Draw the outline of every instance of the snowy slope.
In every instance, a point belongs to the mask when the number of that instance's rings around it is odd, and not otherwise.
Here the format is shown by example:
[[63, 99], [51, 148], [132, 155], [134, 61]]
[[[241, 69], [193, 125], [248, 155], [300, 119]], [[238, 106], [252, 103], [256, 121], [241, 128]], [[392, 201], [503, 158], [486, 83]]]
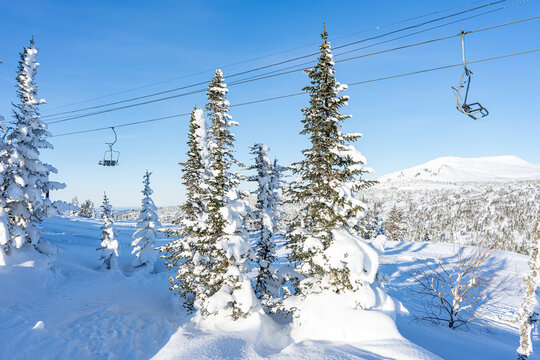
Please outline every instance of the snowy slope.
[[396, 182], [420, 181], [441, 182], [498, 182], [532, 180], [540, 180], [540, 165], [527, 162], [515, 156], [496, 156], [494, 157], [468, 158], [452, 157], [443, 157], [432, 160], [424, 164], [400, 171], [383, 176], [379, 180], [381, 184]]
[[[501, 303], [500, 316], [493, 334], [477, 328], [450, 331], [444, 327], [413, 321], [411, 316], [397, 317], [397, 329], [401, 335], [354, 343], [319, 341], [292, 342], [288, 321], [265, 323], [253, 319], [234, 332], [224, 332], [198, 328], [180, 306], [177, 297], [168, 290], [168, 272], [162, 271], [152, 275], [142, 271], [134, 271], [128, 266], [131, 260], [128, 245], [134, 230], [134, 223], [122, 222], [115, 225], [120, 245], [119, 271], [106, 271], [99, 269], [97, 248], [100, 223], [95, 220], [52, 218], [45, 221], [46, 238], [59, 247], [60, 252], [49, 259], [26, 259], [22, 256], [20, 266], [0, 267], [0, 359], [8, 359], [251, 359], [471, 359], [475, 360], [513, 358], [518, 342], [517, 327], [504, 321], [515, 311], [520, 299], [518, 293], [519, 281], [513, 282], [514, 289]], [[413, 312], [418, 307], [415, 298], [408, 293], [411, 286], [408, 272], [423, 265], [423, 260], [436, 257], [448, 257], [452, 250], [448, 244], [389, 242], [383, 259], [382, 270], [389, 275], [392, 282], [388, 289], [392, 296], [401, 301]], [[527, 267], [525, 256], [500, 251], [498, 256], [508, 264], [508, 269], [519, 279]], [[366, 323], [374, 333], [378, 331], [377, 324]], [[540, 348], [537, 334], [534, 347]], [[285, 253], [280, 247], [279, 253], [282, 258]]]

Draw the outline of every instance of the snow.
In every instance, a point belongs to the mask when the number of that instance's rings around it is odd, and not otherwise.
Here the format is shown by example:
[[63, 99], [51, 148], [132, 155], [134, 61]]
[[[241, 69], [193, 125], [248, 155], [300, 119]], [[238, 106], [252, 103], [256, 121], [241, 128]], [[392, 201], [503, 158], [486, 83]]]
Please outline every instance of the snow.
[[32, 329], [35, 330], [43, 330], [45, 326], [43, 320], [42, 322], [41, 320], [37, 322]]
[[[302, 306], [291, 333], [292, 338], [297, 342], [305, 340], [314, 340], [333, 341], [350, 343], [394, 339], [402, 339], [394, 323], [392, 317], [381, 311], [373, 310], [364, 311], [360, 308], [364, 307], [358, 302], [365, 302], [362, 298], [367, 296], [375, 301], [375, 297], [371, 289], [366, 292], [341, 294], [330, 293], [310, 294], [302, 302]], [[321, 309], [328, 309], [322, 313], [321, 313]]]
[[206, 122], [203, 109], [197, 108], [194, 113], [195, 122], [198, 127], [195, 132], [197, 144], [197, 148], [199, 149], [203, 164], [206, 166], [209, 166], [211, 159], [210, 160], [209, 146], [207, 136], [207, 129]]
[[340, 230], [333, 230], [334, 240], [330, 246], [319, 254], [314, 257], [314, 263], [322, 267], [330, 266], [335, 269], [341, 269], [348, 268], [350, 272], [349, 276], [352, 284], [361, 284], [364, 282], [373, 283], [379, 264], [378, 254], [376, 250], [361, 240], [346, 231]]
[[382, 183], [388, 183], [406, 181], [454, 182], [497, 182], [535, 180], [540, 180], [540, 165], [527, 162], [515, 156], [496, 156], [492, 157], [469, 158], [451, 157], [443, 157], [432, 160], [424, 164], [383, 176], [378, 180]]
[[[527, 272], [527, 256], [500, 251], [496, 257], [506, 263], [506, 273], [514, 276], [513, 289], [500, 303], [492, 334], [478, 327], [460, 330], [453, 330], [423, 322], [413, 321], [393, 299], [399, 300], [413, 315], [421, 305], [411, 293], [410, 272], [423, 266], [424, 260], [449, 257], [453, 250], [452, 244], [395, 242], [379, 237], [370, 245], [380, 253], [383, 246], [379, 270], [388, 275], [391, 283], [384, 286], [387, 296], [368, 285], [360, 296], [370, 301], [374, 309], [357, 311], [352, 297], [335, 295], [327, 296], [312, 295], [303, 309], [301, 327], [292, 326], [289, 318], [271, 317], [258, 310], [236, 323], [222, 317], [194, 318], [185, 313], [179, 302], [179, 297], [169, 290], [168, 273], [159, 259], [154, 274], [143, 271], [134, 271], [131, 265], [134, 256], [127, 251], [120, 253], [118, 259], [119, 271], [102, 271], [95, 251], [102, 221], [93, 219], [53, 217], [43, 222], [44, 238], [58, 248], [58, 253], [48, 257], [39, 254], [30, 246], [10, 256], [10, 264], [0, 267], [0, 345], [3, 359], [56, 359], [60, 358], [93, 359], [317, 359], [493, 359], [514, 358], [519, 341], [517, 324], [510, 322], [522, 299], [518, 291], [521, 287], [520, 275]], [[135, 230], [135, 222], [117, 221], [114, 229], [121, 247], [127, 247]], [[533, 348], [540, 349], [539, 333], [533, 333]], [[283, 265], [286, 261], [284, 248], [280, 246], [277, 252]], [[328, 312], [311, 313], [322, 305], [327, 306]], [[163, 245], [166, 240], [161, 237], [156, 240], [156, 246]], [[535, 352], [531, 359], [539, 358]]]

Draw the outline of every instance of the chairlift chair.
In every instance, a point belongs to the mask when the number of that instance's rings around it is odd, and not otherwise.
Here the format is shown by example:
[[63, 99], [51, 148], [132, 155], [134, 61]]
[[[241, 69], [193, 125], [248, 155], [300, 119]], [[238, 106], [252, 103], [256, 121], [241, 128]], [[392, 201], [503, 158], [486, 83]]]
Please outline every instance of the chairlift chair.
[[117, 151], [113, 150], [113, 146], [117, 141], [117, 135], [115, 131], [114, 127], [111, 127], [115, 137], [114, 141], [111, 143], [106, 143], [106, 144], [109, 148], [109, 149], [105, 151], [103, 160], [99, 160], [98, 164], [104, 166], [115, 166], [119, 165], [119, 151]]
[[[461, 112], [467, 115], [473, 119], [477, 120], [486, 116], [489, 114], [488, 110], [479, 103], [477, 102], [472, 103], [468, 104], [467, 101], [471, 80], [472, 71], [467, 68], [465, 57], [464, 38], [465, 33], [462, 29], [461, 33], [462, 37], [462, 54], [464, 70], [461, 76], [460, 82], [457, 87], [452, 87], [456, 97], [456, 108]], [[465, 87], [465, 94], [463, 98], [460, 91]]]

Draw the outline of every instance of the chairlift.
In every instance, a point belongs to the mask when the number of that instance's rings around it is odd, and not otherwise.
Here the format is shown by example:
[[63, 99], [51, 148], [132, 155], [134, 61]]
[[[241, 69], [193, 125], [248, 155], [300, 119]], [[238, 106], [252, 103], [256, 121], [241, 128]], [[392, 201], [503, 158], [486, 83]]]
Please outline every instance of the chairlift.
[[109, 148], [109, 149], [105, 151], [103, 160], [99, 160], [98, 164], [104, 166], [115, 166], [119, 165], [119, 151], [117, 151], [113, 150], [113, 146], [117, 141], [117, 135], [113, 126], [111, 128], [114, 134], [115, 140], [111, 143], [106, 143], [106, 144]]
[[[471, 80], [472, 71], [467, 68], [465, 57], [464, 37], [466, 32], [462, 30], [461, 32], [462, 42], [462, 54], [464, 70], [461, 77], [458, 87], [452, 87], [453, 90], [456, 96], [456, 108], [461, 112], [467, 115], [473, 119], [477, 120], [486, 116], [489, 114], [488, 110], [481, 105], [481, 104], [477, 102], [471, 103], [467, 103]], [[465, 94], [462, 98], [461, 90], [465, 88]]]

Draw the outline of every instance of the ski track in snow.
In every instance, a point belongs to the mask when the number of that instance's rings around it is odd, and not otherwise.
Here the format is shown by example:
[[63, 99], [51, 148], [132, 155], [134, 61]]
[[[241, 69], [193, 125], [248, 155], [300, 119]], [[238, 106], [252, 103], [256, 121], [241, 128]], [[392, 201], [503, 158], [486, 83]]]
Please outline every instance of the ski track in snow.
[[[132, 260], [131, 249], [128, 245], [135, 228], [133, 222], [118, 222], [114, 226], [120, 242], [119, 271], [107, 271], [99, 268], [98, 253], [100, 221], [77, 218], [51, 218], [44, 222], [45, 237], [58, 247], [60, 252], [47, 260], [39, 257], [33, 266], [0, 268], [0, 359], [11, 359], [251, 359], [439, 359], [501, 359], [514, 358], [518, 342], [517, 325], [503, 321], [514, 313], [522, 297], [517, 292], [520, 281], [514, 281], [516, 291], [505, 298], [500, 305], [500, 314], [493, 334], [478, 328], [453, 330], [423, 322], [414, 322], [411, 317], [397, 317], [397, 326], [404, 339], [391, 339], [351, 344], [322, 341], [305, 341], [293, 343], [286, 331], [287, 325], [278, 323], [255, 332], [249, 331], [230, 333], [206, 331], [198, 328], [183, 311], [178, 298], [169, 291], [168, 273], [160, 262], [157, 267], [158, 273], [153, 275], [141, 270], [133, 271], [129, 265]], [[419, 306], [416, 298], [408, 292], [411, 288], [409, 271], [422, 266], [422, 259], [451, 256], [452, 244], [388, 242], [386, 252], [382, 259], [381, 270], [390, 276], [392, 283], [386, 287], [390, 295], [401, 301], [411, 311]], [[526, 256], [499, 251], [500, 258], [506, 262], [508, 273], [519, 278], [527, 269]], [[540, 348], [538, 333], [534, 333], [534, 349]], [[157, 241], [157, 246], [165, 243], [163, 238]], [[282, 248], [277, 252], [281, 256], [286, 255]], [[366, 324], [376, 330], [376, 324]], [[539, 359], [538, 354], [533, 354], [532, 359]]]

